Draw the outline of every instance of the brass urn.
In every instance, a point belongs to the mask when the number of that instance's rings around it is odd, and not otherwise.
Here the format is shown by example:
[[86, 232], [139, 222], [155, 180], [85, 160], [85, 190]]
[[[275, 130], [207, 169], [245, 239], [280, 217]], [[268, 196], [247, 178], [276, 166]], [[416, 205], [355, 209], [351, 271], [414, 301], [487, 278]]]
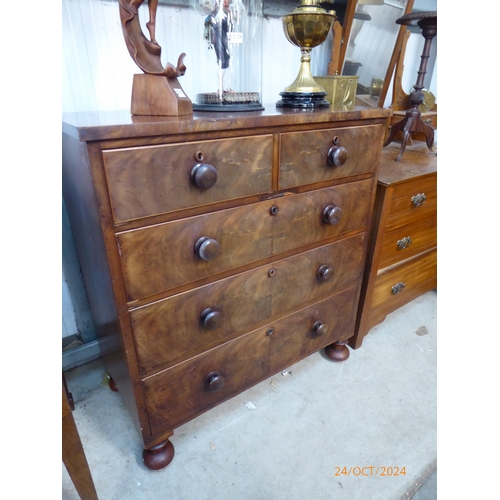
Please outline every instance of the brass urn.
[[289, 42], [301, 49], [301, 64], [299, 72], [294, 82], [281, 93], [282, 99], [275, 104], [280, 107], [308, 108], [329, 107], [330, 103], [323, 98], [328, 94], [313, 78], [310, 67], [312, 49], [325, 41], [337, 17], [335, 11], [322, 8], [318, 0], [301, 0], [299, 5], [289, 14], [282, 18], [284, 32]]

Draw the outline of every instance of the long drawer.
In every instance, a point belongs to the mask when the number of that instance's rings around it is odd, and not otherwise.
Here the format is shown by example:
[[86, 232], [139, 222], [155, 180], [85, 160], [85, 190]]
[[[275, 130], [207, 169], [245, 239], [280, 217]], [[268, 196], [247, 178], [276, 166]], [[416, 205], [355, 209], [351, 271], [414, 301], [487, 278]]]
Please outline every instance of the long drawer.
[[[112, 211], [115, 222], [121, 222], [196, 206], [207, 205], [216, 202], [238, 198], [272, 191], [271, 181], [273, 146], [273, 135], [263, 135], [229, 139], [156, 146], [139, 147], [104, 151], [103, 156]], [[199, 165], [206, 165], [202, 171], [199, 167], [193, 173], [193, 168]]]
[[324, 298], [357, 282], [362, 276], [365, 233], [358, 235], [285, 259], [200, 287], [130, 311], [140, 365], [143, 373], [158, 366], [207, 348], [238, 332], [243, 332], [273, 317], [287, 314], [301, 306]]
[[429, 216], [406, 225], [397, 227], [391, 230], [385, 232], [384, 236], [380, 244], [381, 249], [378, 267], [382, 269], [388, 266], [404, 260], [437, 246], [437, 222], [436, 213]]
[[437, 193], [436, 174], [425, 179], [417, 179], [412, 182], [408, 182], [395, 187], [389, 213], [389, 218], [387, 224], [387, 229], [391, 229], [400, 225], [407, 224], [418, 219], [434, 214], [437, 210]]
[[257, 329], [239, 338], [222, 345], [146, 379], [143, 383], [145, 391], [146, 405], [153, 434], [158, 434], [171, 430], [271, 375], [287, 367], [329, 344], [352, 334], [357, 302], [357, 285], [342, 292], [301, 310], [276, 322]]
[[[372, 181], [370, 179], [257, 203], [139, 229], [118, 233], [117, 238], [128, 300], [131, 301], [267, 258], [353, 230], [365, 228], [370, 208]], [[204, 253], [200, 252], [204, 244], [208, 250]], [[325, 211], [333, 217], [325, 216]]]
[[[279, 185], [280, 189], [288, 188], [336, 179], [342, 177], [374, 171], [376, 167], [382, 136], [383, 129], [381, 125], [369, 125], [363, 126], [284, 133], [281, 136], [280, 172]], [[346, 157], [345, 163], [340, 166], [333, 166], [328, 163], [328, 154], [331, 148], [344, 148]]]
[[437, 271], [437, 250], [432, 250], [393, 267], [387, 271], [378, 275], [375, 281], [371, 305], [372, 309], [394, 302], [394, 310], [401, 299], [404, 303], [404, 296], [413, 293], [413, 289], [417, 288], [422, 284], [432, 279], [436, 279]]

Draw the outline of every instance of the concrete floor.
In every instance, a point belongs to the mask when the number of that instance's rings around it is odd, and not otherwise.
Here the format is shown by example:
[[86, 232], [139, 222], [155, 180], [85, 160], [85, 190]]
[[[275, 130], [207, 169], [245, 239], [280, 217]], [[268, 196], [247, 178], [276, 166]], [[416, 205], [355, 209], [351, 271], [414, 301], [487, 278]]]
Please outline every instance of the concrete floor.
[[[142, 443], [118, 394], [106, 387], [103, 363], [98, 360], [65, 373], [69, 388], [75, 400], [75, 418], [100, 500], [203, 500], [207, 499], [236, 500], [397, 500], [408, 499], [429, 500], [437, 498], [437, 439], [436, 393], [437, 365], [436, 291], [431, 291], [391, 314], [366, 337], [363, 346], [342, 363], [330, 362], [319, 352], [290, 367], [286, 375], [278, 374], [177, 429], [171, 440], [176, 452], [173, 462], [161, 471], [149, 471], [141, 461]], [[77, 500], [78, 496], [63, 465], [62, 480], [63, 500]], [[393, 467], [393, 475], [381, 476], [380, 470]], [[395, 476], [396, 467], [407, 474]], [[366, 475], [359, 475], [363, 467]]]

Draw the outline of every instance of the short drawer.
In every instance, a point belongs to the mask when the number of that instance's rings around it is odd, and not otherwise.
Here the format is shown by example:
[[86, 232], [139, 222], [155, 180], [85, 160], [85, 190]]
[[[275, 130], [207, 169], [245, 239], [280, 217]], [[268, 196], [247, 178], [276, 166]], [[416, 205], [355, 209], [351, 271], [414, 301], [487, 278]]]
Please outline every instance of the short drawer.
[[399, 226], [391, 230], [386, 231], [381, 242], [379, 263], [378, 268], [382, 269], [388, 266], [407, 259], [432, 248], [437, 246], [437, 223], [436, 212], [424, 218], [403, 226]]
[[276, 322], [257, 329], [239, 338], [222, 345], [144, 380], [146, 405], [153, 435], [171, 430], [242, 391], [272, 375], [288, 367], [303, 358], [333, 342], [346, 339], [353, 335], [354, 322], [357, 300], [357, 287], [353, 287], [299, 311]]
[[427, 216], [437, 211], [437, 193], [436, 174], [431, 176], [416, 179], [410, 182], [404, 183], [394, 188], [387, 227], [391, 228], [417, 220]]
[[371, 303], [371, 309], [373, 309], [393, 302], [404, 301], [404, 296], [411, 294], [423, 284], [433, 279], [436, 279], [437, 273], [437, 250], [432, 250], [400, 264], [378, 275], [375, 280]]
[[[343, 177], [374, 171], [379, 157], [383, 130], [381, 125], [368, 125], [364, 126], [285, 133], [281, 135], [279, 188], [283, 189], [336, 179]], [[337, 162], [344, 163], [339, 166], [330, 165], [328, 161], [329, 152], [332, 148], [344, 148], [344, 151], [340, 155], [340, 149], [336, 151]]]
[[365, 229], [372, 199], [372, 180], [368, 179], [314, 191], [262, 202], [128, 231], [117, 234], [127, 295], [129, 301], [163, 291], [267, 258], [355, 230]]
[[182, 357], [213, 346], [222, 341], [225, 337], [246, 331], [274, 317], [287, 314], [303, 305], [317, 301], [358, 282], [363, 272], [365, 233], [321, 247], [203, 286], [130, 311], [140, 366], [143, 373]]
[[271, 191], [273, 143], [272, 135], [262, 135], [249, 137], [156, 146], [138, 147], [103, 152], [104, 164], [114, 221], [118, 223], [130, 220], [267, 192]]

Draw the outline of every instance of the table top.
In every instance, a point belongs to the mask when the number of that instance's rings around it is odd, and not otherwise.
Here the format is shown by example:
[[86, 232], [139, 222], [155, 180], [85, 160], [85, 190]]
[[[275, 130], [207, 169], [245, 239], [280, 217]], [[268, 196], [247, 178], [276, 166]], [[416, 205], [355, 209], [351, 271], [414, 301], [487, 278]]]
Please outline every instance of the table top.
[[395, 161], [401, 147], [400, 143], [395, 142], [382, 149], [378, 180], [379, 184], [387, 186], [403, 182], [420, 176], [431, 175], [437, 173], [437, 154], [430, 151], [424, 142], [414, 141], [413, 145], [407, 145], [400, 162]]

